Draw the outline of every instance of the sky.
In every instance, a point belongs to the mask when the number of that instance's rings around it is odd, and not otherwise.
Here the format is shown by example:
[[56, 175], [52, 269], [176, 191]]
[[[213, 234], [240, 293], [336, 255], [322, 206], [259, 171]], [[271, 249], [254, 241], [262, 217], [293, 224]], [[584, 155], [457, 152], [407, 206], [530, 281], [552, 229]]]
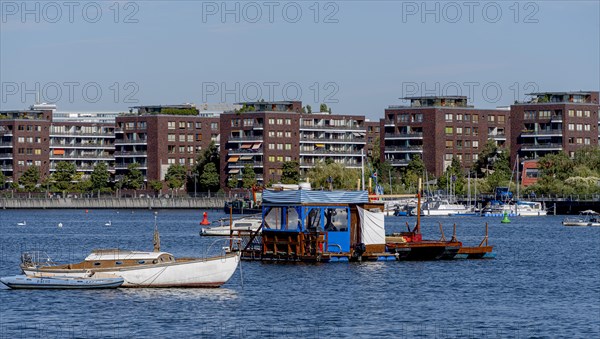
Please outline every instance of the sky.
[[300, 100], [314, 108], [325, 102], [335, 113], [363, 115], [373, 120], [382, 118], [386, 106], [407, 104], [403, 97], [425, 95], [466, 95], [476, 107], [493, 108], [526, 99], [525, 93], [540, 91], [600, 90], [600, 1], [283, 1], [101, 1], [76, 3], [68, 1], [0, 1], [0, 110], [23, 109], [38, 101], [56, 103], [60, 111], [127, 111], [130, 106], [193, 103], [231, 103], [256, 100]]

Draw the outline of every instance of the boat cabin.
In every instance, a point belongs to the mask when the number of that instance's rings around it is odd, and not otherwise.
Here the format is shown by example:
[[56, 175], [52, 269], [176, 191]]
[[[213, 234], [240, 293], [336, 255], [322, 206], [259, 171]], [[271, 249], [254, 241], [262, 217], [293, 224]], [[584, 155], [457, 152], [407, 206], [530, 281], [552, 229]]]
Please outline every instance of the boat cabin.
[[383, 215], [384, 203], [370, 203], [367, 191], [300, 191], [263, 191], [263, 206], [262, 247], [260, 255], [262, 259], [293, 261], [329, 261], [332, 257], [356, 260], [370, 253], [385, 253], [385, 235]]
[[[165, 252], [153, 252], [133, 251], [114, 249], [101, 249], [99, 250], [93, 250], [81, 263], [52, 265], [51, 269], [57, 269], [80, 270], [125, 267], [171, 263], [176, 262], [172, 254]], [[22, 266], [29, 266], [36, 263], [33, 257], [26, 253], [22, 255]]]

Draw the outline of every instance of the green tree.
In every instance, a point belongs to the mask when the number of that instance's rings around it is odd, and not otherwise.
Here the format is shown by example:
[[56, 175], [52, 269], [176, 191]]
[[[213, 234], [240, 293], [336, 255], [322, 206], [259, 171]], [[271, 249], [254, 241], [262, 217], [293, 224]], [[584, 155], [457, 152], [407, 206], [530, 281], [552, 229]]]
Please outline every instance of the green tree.
[[6, 181], [6, 177], [2, 171], [0, 171], [0, 190], [3, 190], [5, 187]]
[[[217, 145], [212, 140], [208, 147], [197, 157], [195, 165], [193, 171], [199, 179], [201, 178], [205, 170], [205, 166], [210, 163], [214, 164], [214, 168], [217, 174], [220, 173], [220, 162], [219, 151]], [[203, 191], [207, 191], [209, 190], [214, 191], [218, 189], [218, 187], [212, 186], [207, 186], [202, 184], [202, 180], [195, 182], [199, 184], [198, 190]], [[194, 191], [194, 181], [190, 179], [188, 187], [188, 191]], [[211, 180], [204, 182], [210, 183], [213, 181]]]
[[372, 163], [376, 164], [381, 162], [380, 155], [381, 155], [380, 142], [380, 137], [378, 136], [374, 139], [373, 143], [373, 147], [372, 152], [370, 158]]
[[325, 103], [321, 103], [323, 104], [320, 104], [320, 112], [328, 112], [329, 110], [328, 111], [328, 107]]
[[463, 169], [460, 161], [457, 157], [453, 157], [451, 164], [444, 172], [440, 178], [438, 178], [438, 188], [445, 190], [448, 188], [452, 188], [450, 189], [457, 194], [465, 194], [465, 186], [466, 182]]
[[200, 187], [206, 188], [206, 189], [214, 192], [219, 189], [219, 175], [217, 171], [216, 167], [214, 163], [210, 162], [204, 166], [204, 169], [199, 179]]
[[181, 188], [184, 184], [186, 180], [186, 169], [183, 165], [179, 164], [174, 164], [169, 167], [165, 176], [165, 180], [171, 189], [177, 189]]
[[139, 167], [140, 167], [138, 163], [132, 163], [128, 165], [127, 172], [124, 177], [122, 184], [120, 186], [126, 189], [132, 189], [136, 190], [141, 188], [143, 184], [144, 180], [143, 174]]
[[108, 165], [104, 162], [100, 162], [95, 166], [93, 171], [90, 176], [91, 185], [91, 189], [95, 191], [105, 191], [109, 184], [110, 178], [110, 173], [108, 170]]
[[321, 187], [325, 188], [329, 188], [329, 179], [331, 177], [333, 189], [338, 189], [355, 190], [359, 179], [362, 177], [359, 169], [349, 169], [342, 165], [337, 163], [326, 164], [320, 161], [318, 164], [308, 171], [307, 175], [313, 187], [317, 189]]
[[149, 187], [157, 193], [161, 191], [163, 187], [163, 185], [162, 181], [158, 180], [151, 180], [149, 183]]
[[40, 179], [40, 172], [38, 166], [30, 166], [21, 176], [18, 181], [19, 184], [24, 186], [25, 191], [30, 192], [34, 191]]
[[312, 113], [312, 107], [310, 105], [306, 105], [306, 109], [307, 113], [310, 113], [308, 114]]
[[256, 175], [253, 168], [253, 165], [249, 164], [246, 164], [243, 169], [242, 176], [242, 187], [245, 188], [251, 188], [256, 185], [257, 181], [256, 179]]
[[282, 172], [281, 183], [286, 184], [298, 184], [300, 180], [300, 164], [296, 161], [287, 161], [282, 163]]
[[70, 190], [73, 186], [74, 178], [77, 172], [75, 164], [71, 162], [61, 161], [56, 164], [56, 168], [54, 173], [52, 174], [52, 178], [56, 187], [59, 191], [63, 191]]

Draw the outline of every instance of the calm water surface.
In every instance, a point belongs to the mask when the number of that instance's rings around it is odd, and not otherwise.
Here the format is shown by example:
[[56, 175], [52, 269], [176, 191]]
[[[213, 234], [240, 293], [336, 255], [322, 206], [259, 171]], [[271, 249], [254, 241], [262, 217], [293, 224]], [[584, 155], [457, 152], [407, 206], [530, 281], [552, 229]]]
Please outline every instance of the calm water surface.
[[[453, 222], [457, 224], [458, 239], [467, 244], [478, 245], [483, 236], [485, 222], [490, 222], [490, 243], [496, 247], [497, 259], [465, 261], [304, 264], [266, 264], [245, 261], [229, 283], [218, 289], [132, 289], [68, 291], [0, 290], [0, 338], [148, 338], [152, 337], [181, 338], [355, 338], [359, 337], [428, 338], [575, 338], [600, 337], [600, 228], [568, 228], [560, 225], [561, 216], [540, 218], [514, 218], [511, 224], [500, 224], [500, 218], [463, 217], [459, 218], [423, 218], [423, 233], [426, 238], [440, 238], [438, 222], [443, 223], [447, 238], [451, 235]], [[67, 262], [81, 261], [93, 248], [152, 249], [153, 211], [77, 210], [49, 210], [27, 211], [0, 210], [0, 276], [18, 274], [19, 254], [26, 250], [44, 250], [56, 260]], [[219, 247], [214, 238], [200, 238], [198, 234], [202, 211], [159, 211], [158, 216], [162, 248], [178, 256], [202, 255]], [[415, 219], [400, 217], [385, 217], [388, 232], [404, 230], [406, 221], [414, 223]], [[208, 211], [210, 220], [225, 216], [220, 212]], [[26, 220], [26, 226], [16, 226]], [[104, 226], [110, 220], [113, 226]]]

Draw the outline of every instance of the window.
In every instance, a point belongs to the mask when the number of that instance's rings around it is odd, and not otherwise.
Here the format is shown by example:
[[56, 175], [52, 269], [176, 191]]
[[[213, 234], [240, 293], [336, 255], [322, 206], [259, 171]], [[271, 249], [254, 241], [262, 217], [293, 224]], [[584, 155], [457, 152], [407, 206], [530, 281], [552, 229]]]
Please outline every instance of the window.
[[187, 153], [192, 154], [194, 153], [194, 147], [192, 146], [187, 146]]
[[181, 142], [185, 142], [186, 138], [185, 134], [180, 134], [178, 139], [180, 143]]
[[478, 127], [473, 127], [472, 130], [473, 130], [473, 134], [471, 135], [475, 136], [478, 136]]
[[570, 117], [574, 117], [575, 115], [574, 110], [568, 110], [568, 116]]
[[200, 133], [196, 134], [196, 141], [202, 141], [202, 135], [203, 134]]
[[26, 141], [29, 143], [33, 143], [33, 137], [27, 137]]
[[570, 123], [569, 125], [568, 123], [568, 130], [570, 131], [574, 131], [575, 129], [574, 124]]
[[189, 134], [188, 136], [187, 134], [187, 141], [189, 142], [193, 142], [194, 140], [194, 136], [193, 134]]
[[275, 162], [275, 156], [269, 156], [268, 158], [269, 162]]
[[471, 129], [470, 127], [466, 127], [465, 129], [465, 133], [463, 134], [467, 135], [471, 135]]
[[472, 118], [473, 118], [473, 122], [476, 123], [479, 121], [479, 116], [477, 115], [473, 115]]
[[173, 121], [169, 121], [168, 124], [168, 129], [170, 130], [175, 129], [175, 122]]
[[488, 122], [494, 122], [495, 120], [495, 116], [493, 115], [488, 115]]
[[292, 145], [288, 143], [286, 143], [285, 146], [285, 150], [291, 150], [291, 147]]
[[192, 129], [193, 127], [193, 123], [191, 122], [187, 122], [187, 129]]
[[453, 115], [451, 114], [445, 114], [445, 120], [446, 122], [450, 122], [453, 121]]
[[269, 144], [268, 147], [269, 150], [274, 150], [275, 148], [275, 144]]
[[423, 120], [423, 114], [412, 114], [411, 121], [412, 122], [422, 122]]
[[275, 123], [275, 119], [273, 118], [269, 118], [268, 121], [269, 124], [274, 125]]
[[168, 153], [175, 153], [175, 146], [173, 145], [168, 145]]
[[463, 128], [461, 127], [456, 127], [456, 134], [458, 135], [462, 135], [463, 131]]
[[279, 143], [277, 145], [277, 150], [283, 150], [283, 144]]
[[291, 136], [291, 132], [290, 131], [286, 131], [285, 134], [285, 136], [286, 138], [290, 138]]
[[282, 138], [283, 136], [283, 131], [277, 131], [277, 136], [278, 138]]
[[478, 141], [472, 141], [472, 147], [474, 148], [478, 148]]
[[584, 140], [584, 144], [586, 145], [590, 145], [590, 138], [588, 137], [587, 136]]
[[186, 153], [185, 152], [185, 146], [179, 146], [178, 149], [180, 154]]
[[459, 122], [463, 120], [463, 115], [461, 114], [456, 114], [456, 121]]
[[402, 114], [397, 116], [397, 121], [400, 122], [408, 122], [409, 120], [409, 115], [407, 114]]
[[453, 133], [453, 128], [451, 127], [445, 127], [445, 133], [448, 135], [452, 135]]
[[35, 155], [41, 155], [41, 149], [35, 149], [34, 152]]
[[243, 123], [245, 124], [243, 125], [249, 127], [254, 126], [254, 119], [244, 119]]
[[180, 166], [181, 165], [185, 165], [185, 160], [187, 159], [183, 158], [180, 158], [179, 161]]
[[217, 122], [213, 122], [212, 124], [211, 122], [211, 130], [217, 130], [219, 129], [218, 124]]
[[478, 160], [478, 154], [474, 153], [476, 154], [473, 154], [473, 159], [474, 161]]
[[576, 116], [578, 117], [582, 117], [583, 116], [583, 112], [581, 110], [577, 110], [576, 112]]
[[291, 125], [291, 119], [290, 118], [286, 118], [285, 120], [285, 124], [287, 125]]
[[499, 115], [498, 118], [498, 123], [500, 124], [504, 124], [505, 122], [505, 116], [501, 115]]
[[453, 141], [451, 140], [447, 140], [446, 143], [446, 148], [453, 148]]
[[286, 156], [285, 159], [285, 161], [289, 162], [290, 160], [291, 162], [291, 157], [290, 156]]
[[277, 121], [277, 125], [283, 125], [283, 119], [282, 118], [278, 118]]
[[576, 143], [579, 144], [583, 144], [583, 139], [580, 137], [579, 136], [576, 140]]
[[273, 131], [269, 131], [268, 134], [269, 137], [274, 137], [275, 136], [275, 132]]
[[528, 120], [532, 120], [535, 119], [535, 112], [533, 111], [525, 111], [524, 114], [524, 119]]
[[175, 138], [175, 134], [168, 134], [168, 141], [170, 141], [174, 142], [176, 140]]
[[576, 130], [578, 131], [582, 131], [583, 129], [583, 128], [582, 124], [576, 124]]
[[448, 154], [445, 154], [445, 160], [450, 161], [452, 160], [453, 156], [454, 155], [450, 153], [446, 153]]
[[462, 149], [463, 143], [463, 141], [461, 140], [457, 140], [456, 142], [456, 146], [458, 149]]
[[588, 118], [591, 117], [590, 112], [591, 111], [587, 110], [585, 111], [584, 112], [584, 117]]
[[195, 128], [197, 129], [201, 129], [202, 127], [202, 123], [200, 122], [196, 122], [195, 124]]
[[175, 158], [169, 158], [168, 160], [168, 164], [175, 164]]
[[37, 167], [41, 166], [41, 161], [39, 160], [37, 160], [34, 162], [35, 166], [39, 166]]
[[25, 138], [23, 137], [18, 137], [18, 143], [24, 143], [25, 142]]
[[471, 115], [469, 114], [465, 114], [464, 117], [464, 121], [467, 122], [471, 121]]
[[586, 131], [590, 131], [591, 129], [591, 125], [589, 124], [585, 124], [584, 126], [584, 130]]
[[545, 118], [543, 119], [547, 118], [550, 118], [551, 116], [551, 111], [547, 110], [543, 110], [545, 111], [540, 111], [539, 110], [538, 115], [540, 119]]
[[283, 160], [283, 156], [278, 156], [277, 159], [278, 162], [282, 162]]

